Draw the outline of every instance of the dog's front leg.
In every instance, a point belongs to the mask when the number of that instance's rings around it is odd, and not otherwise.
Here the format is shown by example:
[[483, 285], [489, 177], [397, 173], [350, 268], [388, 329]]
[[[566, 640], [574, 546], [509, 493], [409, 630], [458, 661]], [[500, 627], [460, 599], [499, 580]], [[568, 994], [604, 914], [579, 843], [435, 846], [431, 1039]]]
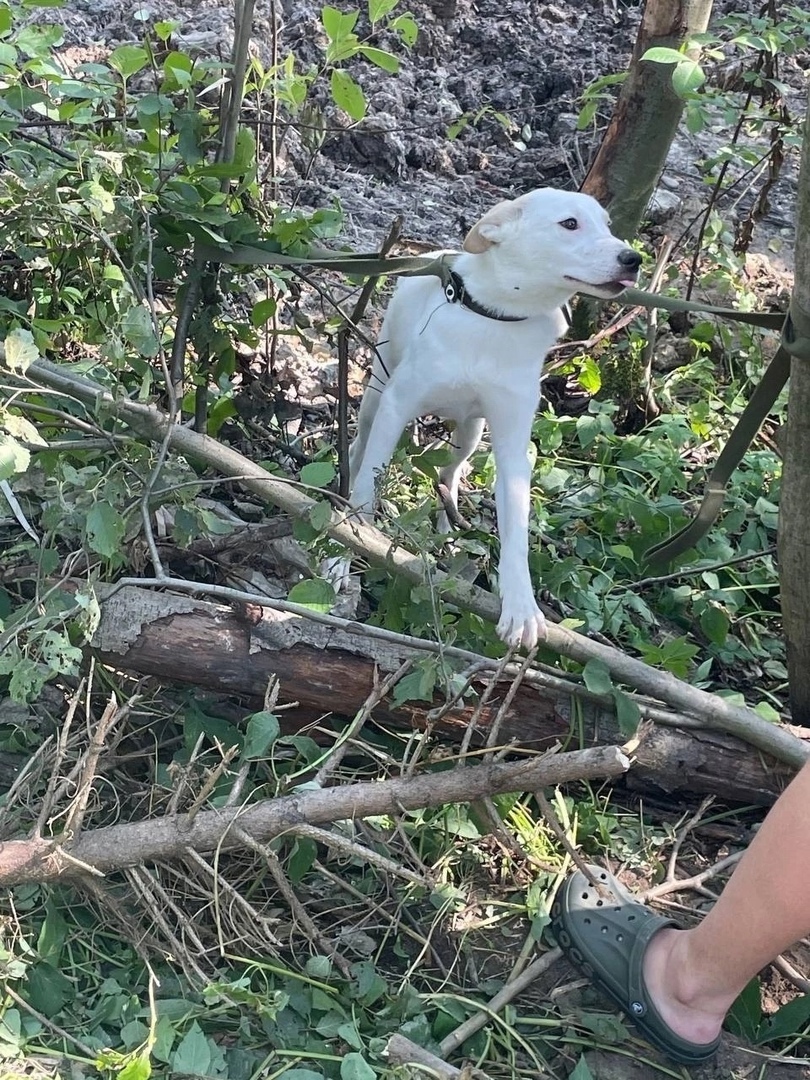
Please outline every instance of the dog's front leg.
[[501, 547], [499, 567], [499, 590], [502, 602], [501, 617], [497, 628], [498, 636], [512, 647], [533, 648], [546, 634], [545, 619], [536, 602], [530, 578], [528, 562], [528, 529], [530, 506], [531, 469], [527, 454], [534, 408], [528, 409], [525, 400], [504, 415], [490, 416], [491, 434], [496, 466], [495, 496]]

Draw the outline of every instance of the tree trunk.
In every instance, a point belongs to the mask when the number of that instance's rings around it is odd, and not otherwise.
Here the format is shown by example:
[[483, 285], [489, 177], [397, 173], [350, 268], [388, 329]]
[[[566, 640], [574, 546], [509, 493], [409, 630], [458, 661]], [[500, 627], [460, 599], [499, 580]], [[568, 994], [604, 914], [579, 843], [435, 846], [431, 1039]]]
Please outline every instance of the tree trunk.
[[[92, 644], [100, 659], [117, 668], [262, 701], [270, 677], [280, 679], [280, 702], [298, 701], [298, 709], [282, 713], [285, 734], [294, 731], [327, 712], [340, 717], [355, 715], [374, 688], [376, 675], [396, 671], [406, 658], [418, 663], [427, 653], [371, 637], [358, 625], [356, 630], [336, 630], [299, 617], [265, 608], [239, 613], [230, 607], [128, 586], [102, 600], [102, 619]], [[795, 772], [726, 733], [645, 725], [627, 782], [643, 792], [713, 794], [732, 801], [770, 803]], [[503, 719], [497, 744], [513, 743], [540, 751], [583, 731], [583, 746], [623, 743], [610, 700], [586, 693], [574, 699], [563, 679], [549, 679], [550, 685], [531, 685], [528, 678], [518, 689]], [[477, 701], [464, 699], [432, 722], [430, 712], [441, 709], [445, 699], [438, 691], [430, 701], [409, 701], [397, 706], [389, 696], [373, 709], [374, 718], [405, 729], [430, 727], [443, 737], [460, 741], [473, 717]], [[507, 678], [481, 710], [476, 724], [481, 744], [495, 721], [511, 680]], [[484, 671], [471, 685], [480, 692], [487, 681]]]
[[622, 86], [614, 113], [597, 155], [581, 189], [597, 198], [611, 213], [613, 231], [621, 238], [632, 238], [637, 231], [647, 205], [660, 177], [683, 110], [683, 101], [672, 88], [672, 65], [640, 60], [648, 48], [664, 46], [677, 49], [692, 36], [706, 30], [713, 0], [647, 0], [626, 80]]
[[810, 100], [809, 96], [801, 161], [796, 215], [795, 282], [791, 305], [794, 332], [805, 344], [805, 358], [794, 356], [791, 365], [787, 433], [781, 493], [779, 527], [779, 556], [783, 622], [787, 648], [791, 707], [795, 724], [810, 723], [810, 528], [807, 523], [810, 504], [810, 204]]

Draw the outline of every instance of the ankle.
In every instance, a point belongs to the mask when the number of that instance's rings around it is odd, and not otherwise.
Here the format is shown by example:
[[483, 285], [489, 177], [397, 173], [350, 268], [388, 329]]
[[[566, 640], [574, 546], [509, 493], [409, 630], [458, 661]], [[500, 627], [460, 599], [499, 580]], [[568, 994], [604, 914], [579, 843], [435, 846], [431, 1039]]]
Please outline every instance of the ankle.
[[644, 959], [643, 970], [646, 985], [653, 1003], [667, 1024], [679, 1035], [697, 1043], [711, 1042], [719, 1032], [726, 1013], [735, 997], [717, 983], [718, 970], [707, 970], [705, 957], [694, 949], [690, 931], [682, 931], [666, 928], [656, 934], [649, 943]]

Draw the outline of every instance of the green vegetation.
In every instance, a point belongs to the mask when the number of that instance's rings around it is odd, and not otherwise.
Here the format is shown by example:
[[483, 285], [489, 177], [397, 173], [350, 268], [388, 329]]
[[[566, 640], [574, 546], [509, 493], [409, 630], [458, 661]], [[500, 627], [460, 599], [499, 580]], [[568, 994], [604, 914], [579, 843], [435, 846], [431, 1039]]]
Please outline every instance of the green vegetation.
[[[342, 234], [341, 206], [306, 213], [283, 205], [274, 186], [276, 139], [256, 136], [282, 117], [316, 144], [325, 124], [321, 91], [355, 123], [366, 115], [367, 100], [346, 64], [355, 58], [395, 73], [398, 51], [415, 44], [416, 22], [392, 0], [371, 0], [363, 12], [323, 8], [323, 62], [308, 70], [289, 54], [270, 70], [237, 48], [231, 65], [174, 46], [175, 24], [145, 20], [143, 41], [68, 70], [60, 58], [61, 26], [25, 18], [40, 3], [0, 4], [0, 341], [0, 750], [20, 771], [0, 800], [0, 837], [64, 837], [71, 829], [249, 803], [303, 789], [343, 731], [342, 721], [316, 717], [306, 731], [289, 734], [273, 694], [258, 713], [193, 691], [138, 682], [88, 658], [86, 647], [101, 617], [96, 584], [159, 568], [165, 548], [180, 565], [196, 545], [229, 535], [236, 525], [223, 509], [241, 498], [239, 485], [140, 437], [114, 413], [40, 385], [29, 366], [44, 356], [126, 398], [157, 405], [319, 497], [316, 509], [293, 529], [315, 566], [336, 548], [326, 535], [337, 462], [330, 431], [313, 424], [299, 442], [294, 476], [282, 422], [262, 415], [261, 372], [244, 355], [284, 334], [310, 349], [346, 325], [339, 306], [306, 309], [301, 278], [289, 269], [212, 268], [195, 257], [195, 243], [256, 244], [295, 255]], [[533, 795], [498, 797], [489, 807], [457, 805], [285, 835], [264, 846], [204, 859], [196, 854], [116, 873], [84, 889], [27, 883], [9, 893], [0, 927], [0, 1054], [37, 1060], [43, 1070], [135, 1080], [182, 1074], [237, 1080], [364, 1080], [400, 1074], [382, 1052], [394, 1031], [434, 1051], [528, 962], [542, 935], [569, 857]], [[694, 319], [674, 341], [682, 363], [653, 380], [662, 415], [628, 434], [624, 413], [602, 389], [602, 367], [643, 368], [649, 328], [642, 316], [596, 343], [566, 347], [555, 369], [589, 396], [579, 415], [545, 406], [534, 427], [532, 570], [568, 620], [684, 680], [754, 706], [767, 721], [784, 714], [787, 677], [773, 561], [781, 461], [769, 430], [735, 475], [723, 517], [687, 563], [668, 575], [649, 575], [641, 552], [682, 523], [774, 345], [770, 335]], [[450, 553], [441, 549], [432, 525], [434, 484], [445, 452], [405, 438], [384, 481], [381, 527], [412, 550], [440, 557], [451, 572], [487, 580], [494, 552], [491, 455], [484, 446], [476, 456], [461, 510], [469, 522]], [[576, 1080], [592, 1075], [580, 1052], [604, 1044], [626, 1052], [631, 1035], [616, 1017], [537, 994], [494, 1015], [457, 1053], [497, 1076], [541, 1074], [560, 1052]], [[548, 796], [568, 840], [590, 858], [610, 854], [645, 874], [656, 873], [692, 814], [644, 816], [603, 789], [582, 784]], [[364, 580], [369, 623], [500, 656], [493, 626], [440, 600], [434, 591], [371, 569]], [[364, 727], [335, 776], [345, 782], [400, 774], [403, 760], [445, 769], [456, 757], [429, 735], [403, 734], [381, 724]], [[752, 306], [720, 205], [714, 201], [695, 281]], [[393, 691], [399, 703], [465, 690], [463, 664], [429, 655]], [[810, 1022], [804, 998], [767, 1020], [742, 1004], [735, 1014], [737, 1029], [765, 1045], [790, 1046]], [[561, 664], [595, 693], [612, 695], [624, 730], [634, 731], [638, 710], [600, 665]], [[107, 755], [84, 808], [72, 802], [104, 714], [108, 719]], [[288, 599], [324, 611], [335, 596], [316, 575], [291, 587]], [[762, 52], [775, 39], [767, 26], [736, 40]], [[690, 268], [673, 262], [663, 288], [681, 292]], [[234, 78], [220, 112], [219, 91], [245, 60], [244, 87]], [[722, 811], [703, 823], [727, 823]]]

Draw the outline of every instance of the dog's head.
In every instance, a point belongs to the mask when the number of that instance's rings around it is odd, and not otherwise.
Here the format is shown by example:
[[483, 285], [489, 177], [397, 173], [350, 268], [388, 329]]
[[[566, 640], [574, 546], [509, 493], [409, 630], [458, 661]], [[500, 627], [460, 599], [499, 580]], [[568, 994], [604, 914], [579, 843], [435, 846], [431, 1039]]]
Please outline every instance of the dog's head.
[[464, 243], [464, 250], [474, 254], [491, 253], [530, 287], [556, 288], [610, 299], [635, 282], [642, 256], [610, 232], [608, 213], [589, 195], [543, 188], [498, 204], [486, 213], [469, 232]]

